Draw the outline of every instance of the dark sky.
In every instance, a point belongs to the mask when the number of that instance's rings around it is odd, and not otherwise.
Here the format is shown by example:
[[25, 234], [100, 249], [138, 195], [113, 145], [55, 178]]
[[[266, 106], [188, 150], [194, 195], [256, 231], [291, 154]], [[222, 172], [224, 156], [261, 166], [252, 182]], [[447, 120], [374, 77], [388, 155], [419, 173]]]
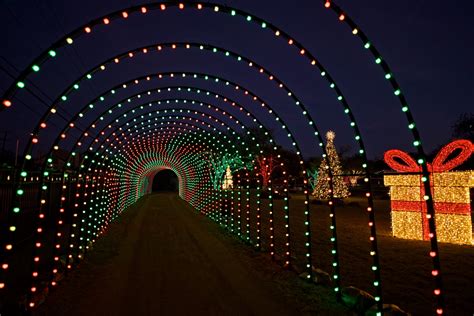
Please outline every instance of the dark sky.
[[[474, 92], [474, 23], [473, 2], [468, 0], [446, 1], [407, 1], [341, 0], [337, 2], [359, 24], [391, 67], [411, 106], [427, 152], [449, 140], [453, 123], [462, 112], [472, 112]], [[71, 84], [88, 69], [117, 54], [142, 46], [166, 42], [200, 42], [222, 47], [253, 59], [283, 80], [309, 109], [321, 131], [332, 129], [337, 132], [336, 145], [356, 148], [348, 121], [332, 91], [308, 63], [297, 55], [294, 48], [277, 39], [272, 33], [236, 17], [204, 11], [188, 10], [180, 11], [175, 8], [166, 11], [132, 15], [126, 20], [115, 21], [109, 25], [95, 28], [91, 34], [80, 38], [70, 47], [60, 50], [53, 62], [46, 63], [27, 86], [34, 84], [42, 90], [44, 102], [56, 98], [66, 86]], [[380, 157], [385, 150], [396, 148], [409, 149], [412, 141], [399, 105], [381, 71], [358, 39], [351, 35], [350, 30], [339, 22], [335, 14], [324, 9], [321, 1], [270, 1], [240, 0], [216, 2], [244, 10], [271, 22], [303, 44], [328, 70], [342, 90], [357, 117], [370, 157]], [[311, 137], [309, 129], [284, 93], [247, 66], [219, 54], [182, 49], [138, 56], [123, 62], [83, 85], [60, 111], [65, 116], [76, 111], [98, 95], [123, 82], [147, 74], [170, 71], [205, 72], [232, 80], [260, 95], [284, 117], [295, 134], [306, 157], [319, 154], [316, 141]], [[132, 1], [60, 1], [54, 0], [32, 1], [0, 0], [0, 33], [2, 44], [0, 66], [14, 75], [60, 37], [91, 20], [111, 12], [141, 3]], [[16, 105], [0, 114], [0, 130], [8, 132], [7, 148], [13, 149], [17, 138], [23, 146], [29, 133], [46, 107], [24, 90], [16, 95]], [[107, 101], [109, 105], [136, 92], [164, 86], [191, 85], [223, 93], [254, 110], [257, 106], [232, 89], [199, 81], [171, 79], [151, 82], [119, 93]], [[64, 122], [57, 117], [41, 141], [43, 151], [49, 146], [48, 140]], [[275, 130], [275, 135], [288, 148], [288, 143], [280, 129], [258, 109], [254, 112]], [[0, 69], [0, 92], [4, 92], [13, 80]], [[196, 98], [192, 94], [170, 93], [160, 96], [164, 98]], [[200, 101], [213, 102], [213, 98], [197, 97]], [[142, 101], [156, 100], [156, 96]], [[91, 121], [85, 119], [79, 126]]]

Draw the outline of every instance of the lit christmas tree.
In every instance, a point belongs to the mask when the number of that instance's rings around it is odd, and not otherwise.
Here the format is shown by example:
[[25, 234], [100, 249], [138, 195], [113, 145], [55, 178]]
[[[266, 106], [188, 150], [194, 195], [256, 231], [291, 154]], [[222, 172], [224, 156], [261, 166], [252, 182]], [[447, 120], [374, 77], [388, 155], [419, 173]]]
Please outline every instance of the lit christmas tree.
[[317, 182], [312, 195], [319, 199], [330, 199], [330, 192], [329, 171], [328, 160], [330, 165], [333, 176], [333, 189], [334, 191], [333, 196], [336, 198], [343, 198], [348, 197], [350, 193], [344, 181], [342, 176], [336, 176], [342, 174], [342, 170], [338, 155], [334, 144], [335, 132], [329, 130], [326, 134], [327, 142], [326, 149], [327, 155], [326, 159], [323, 159], [319, 168]]
[[224, 181], [222, 187], [223, 190], [228, 190], [233, 188], [233, 180], [231, 171], [230, 166], [227, 166], [226, 173], [224, 179]]

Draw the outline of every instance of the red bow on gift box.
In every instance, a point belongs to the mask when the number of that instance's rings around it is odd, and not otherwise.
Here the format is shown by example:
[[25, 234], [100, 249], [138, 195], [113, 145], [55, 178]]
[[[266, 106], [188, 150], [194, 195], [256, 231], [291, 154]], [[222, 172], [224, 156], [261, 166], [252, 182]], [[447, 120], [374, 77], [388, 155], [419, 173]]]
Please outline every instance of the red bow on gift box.
[[[473, 144], [468, 140], [458, 140], [450, 143], [443, 147], [437, 155], [431, 164], [427, 164], [429, 173], [438, 172], [447, 172], [458, 166], [468, 159], [472, 153], [474, 148]], [[420, 165], [407, 153], [399, 150], [390, 150], [385, 153], [384, 158], [385, 162], [393, 169], [400, 172], [415, 172], [420, 173], [422, 170]], [[428, 240], [429, 236], [428, 222], [426, 216], [426, 205], [423, 201], [424, 191], [420, 176], [420, 201], [391, 201], [392, 210], [416, 210], [421, 211], [423, 227], [423, 239]], [[434, 201], [436, 211], [448, 214], [470, 214], [470, 209], [469, 204], [459, 203], [447, 203]], [[456, 156], [449, 160], [447, 159], [457, 150], [461, 150]], [[430, 176], [430, 184], [433, 191], [433, 178]], [[396, 160], [401, 160], [403, 164]]]
[[[468, 140], [456, 140], [444, 146], [436, 156], [432, 163], [432, 164], [427, 163], [429, 172], [444, 172], [449, 171], [458, 166], [468, 159], [474, 150], [473, 144]], [[389, 150], [384, 155], [385, 162], [393, 169], [400, 172], [421, 172], [421, 166], [408, 154], [400, 150]], [[450, 160], [446, 161], [449, 156], [457, 149], [461, 150], [459, 154]], [[400, 159], [404, 164], [401, 163], [395, 160], [395, 158]]]

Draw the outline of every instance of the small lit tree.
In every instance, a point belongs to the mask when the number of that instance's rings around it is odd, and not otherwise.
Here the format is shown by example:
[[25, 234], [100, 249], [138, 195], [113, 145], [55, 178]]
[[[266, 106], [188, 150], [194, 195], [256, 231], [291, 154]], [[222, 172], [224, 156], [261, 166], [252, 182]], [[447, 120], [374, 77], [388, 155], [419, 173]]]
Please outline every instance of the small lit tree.
[[218, 155], [213, 153], [209, 153], [208, 160], [209, 158], [209, 174], [215, 190], [221, 189], [224, 178], [224, 175], [227, 171], [227, 167], [230, 170], [237, 171], [245, 168], [246, 164], [239, 155], [232, 155], [228, 153], [222, 155]]
[[231, 166], [227, 166], [226, 173], [224, 177], [224, 179], [222, 187], [223, 190], [229, 190], [233, 188], [233, 180], [232, 173], [230, 167]]
[[318, 179], [312, 195], [319, 199], [330, 199], [330, 193], [329, 167], [331, 168], [333, 184], [333, 196], [336, 198], [343, 198], [348, 197], [350, 193], [342, 177], [342, 168], [339, 159], [339, 157], [334, 144], [335, 132], [329, 130], [326, 134], [327, 141], [326, 148], [327, 156], [321, 162], [318, 173]]

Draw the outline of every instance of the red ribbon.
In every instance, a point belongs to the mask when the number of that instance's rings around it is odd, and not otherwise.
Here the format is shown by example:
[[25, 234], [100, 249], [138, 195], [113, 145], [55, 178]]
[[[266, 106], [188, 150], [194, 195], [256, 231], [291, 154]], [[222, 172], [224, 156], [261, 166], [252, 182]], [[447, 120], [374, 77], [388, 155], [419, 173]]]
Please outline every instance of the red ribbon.
[[[460, 203], [442, 202], [438, 202], [434, 201], [434, 206], [438, 214], [445, 214], [466, 215], [470, 215], [471, 211], [470, 204], [468, 203]], [[423, 215], [427, 213], [426, 210], [426, 204], [415, 201], [399, 201], [395, 200], [391, 202], [391, 206], [392, 210], [396, 211], [409, 212], [420, 212], [420, 205]]]
[[[436, 156], [433, 161], [432, 164], [428, 163], [428, 172], [444, 172], [449, 171], [465, 162], [470, 157], [474, 150], [474, 145], [468, 140], [456, 140], [444, 146]], [[384, 161], [393, 169], [400, 172], [421, 172], [422, 170], [420, 165], [408, 154], [400, 150], [390, 150], [384, 153]], [[451, 159], [447, 160], [450, 155], [457, 149], [460, 149], [460, 153]], [[403, 164], [394, 159], [396, 158], [403, 162]]]

